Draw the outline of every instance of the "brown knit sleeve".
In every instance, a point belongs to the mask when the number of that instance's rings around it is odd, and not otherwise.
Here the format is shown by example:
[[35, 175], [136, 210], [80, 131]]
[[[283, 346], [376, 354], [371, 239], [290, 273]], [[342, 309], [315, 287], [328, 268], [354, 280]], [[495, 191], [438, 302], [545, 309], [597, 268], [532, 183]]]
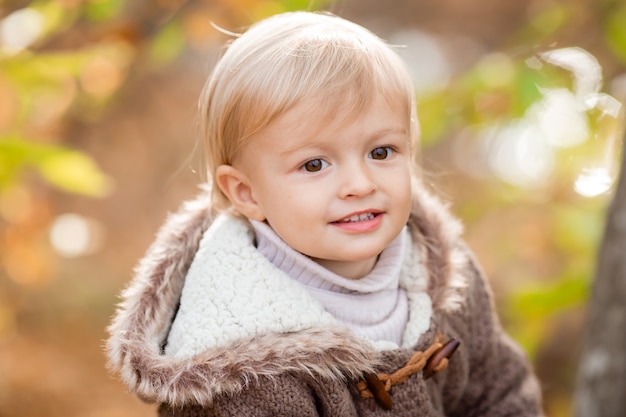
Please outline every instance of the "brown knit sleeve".
[[491, 291], [481, 270], [472, 255], [467, 251], [469, 257], [468, 268], [469, 277], [466, 302], [457, 319], [465, 323], [467, 334], [464, 346], [468, 356], [468, 371], [466, 384], [463, 394], [452, 410], [448, 410], [448, 415], [469, 417], [476, 416], [484, 417], [523, 416], [543, 416], [539, 383], [524, 352], [502, 329], [495, 312]]

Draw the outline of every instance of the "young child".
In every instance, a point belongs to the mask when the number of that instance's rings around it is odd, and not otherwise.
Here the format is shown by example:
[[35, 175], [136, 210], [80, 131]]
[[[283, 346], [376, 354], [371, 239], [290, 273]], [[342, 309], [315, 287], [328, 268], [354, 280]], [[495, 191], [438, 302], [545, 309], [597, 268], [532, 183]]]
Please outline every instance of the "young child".
[[199, 103], [211, 184], [200, 196], [169, 218], [137, 270], [111, 325], [107, 349], [110, 365], [137, 396], [159, 404], [160, 416], [542, 416], [538, 384], [522, 351], [503, 333], [493, 309], [490, 291], [478, 265], [460, 238], [460, 227], [440, 202], [423, 189], [414, 162], [418, 132], [413, 86], [401, 60], [382, 40], [360, 26], [329, 14], [298, 12], [277, 15], [260, 22], [232, 42], [212, 73]]

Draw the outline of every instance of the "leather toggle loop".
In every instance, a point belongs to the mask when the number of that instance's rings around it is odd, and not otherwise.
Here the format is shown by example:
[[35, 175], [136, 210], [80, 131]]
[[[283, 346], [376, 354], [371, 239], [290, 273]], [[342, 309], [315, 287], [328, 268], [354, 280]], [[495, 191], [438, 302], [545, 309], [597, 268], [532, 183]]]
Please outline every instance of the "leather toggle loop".
[[419, 351], [415, 352], [406, 364], [406, 365], [391, 374], [382, 373], [376, 374], [372, 373], [364, 375], [364, 380], [358, 382], [356, 386], [362, 398], [374, 398], [383, 409], [387, 410], [391, 410], [393, 406], [393, 401], [389, 392], [392, 386], [401, 384], [407, 380], [407, 378], [423, 369], [423, 379], [428, 379], [438, 372], [442, 371], [447, 367], [450, 358], [455, 352], [461, 343], [454, 338], [443, 344], [443, 335], [439, 334], [435, 342], [424, 351]]
[[393, 401], [389, 393], [385, 383], [375, 374], [371, 373], [365, 376], [367, 387], [373, 396], [383, 409], [387, 410], [391, 410], [393, 406]]
[[427, 362], [423, 372], [423, 378], [428, 379], [434, 375], [435, 373], [439, 372], [447, 367], [449, 359], [456, 351], [460, 344], [459, 340], [451, 339], [444, 345], [433, 354]]

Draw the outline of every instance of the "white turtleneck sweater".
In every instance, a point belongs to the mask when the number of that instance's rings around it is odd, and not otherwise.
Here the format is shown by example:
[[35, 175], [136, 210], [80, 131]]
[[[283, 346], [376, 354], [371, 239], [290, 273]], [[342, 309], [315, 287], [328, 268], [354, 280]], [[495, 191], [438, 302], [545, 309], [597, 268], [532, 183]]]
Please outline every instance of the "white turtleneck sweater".
[[287, 245], [267, 224], [251, 220], [256, 236], [257, 250], [279, 269], [304, 286], [311, 296], [319, 302], [333, 316], [357, 334], [375, 342], [388, 341], [400, 346], [408, 317], [408, 305], [406, 292], [399, 287], [400, 273], [405, 253], [405, 242], [407, 230], [403, 229], [399, 236], [388, 245], [380, 255], [372, 271], [367, 275], [359, 279], [349, 279], [335, 274]]

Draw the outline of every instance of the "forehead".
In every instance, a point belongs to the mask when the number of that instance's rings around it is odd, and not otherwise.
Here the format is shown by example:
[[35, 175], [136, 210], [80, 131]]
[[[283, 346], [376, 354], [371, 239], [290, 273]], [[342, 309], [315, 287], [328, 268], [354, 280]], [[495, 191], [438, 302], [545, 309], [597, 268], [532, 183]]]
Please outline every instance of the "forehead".
[[406, 106], [401, 100], [388, 101], [383, 95], [373, 95], [367, 102], [359, 103], [349, 97], [342, 101], [336, 102], [328, 102], [318, 97], [301, 102], [277, 118], [250, 140], [269, 140], [273, 145], [277, 145], [286, 152], [309, 144], [320, 145], [331, 142], [344, 134], [351, 136], [360, 136], [367, 137], [380, 132], [393, 131], [409, 132], [409, 116], [405, 110]]

